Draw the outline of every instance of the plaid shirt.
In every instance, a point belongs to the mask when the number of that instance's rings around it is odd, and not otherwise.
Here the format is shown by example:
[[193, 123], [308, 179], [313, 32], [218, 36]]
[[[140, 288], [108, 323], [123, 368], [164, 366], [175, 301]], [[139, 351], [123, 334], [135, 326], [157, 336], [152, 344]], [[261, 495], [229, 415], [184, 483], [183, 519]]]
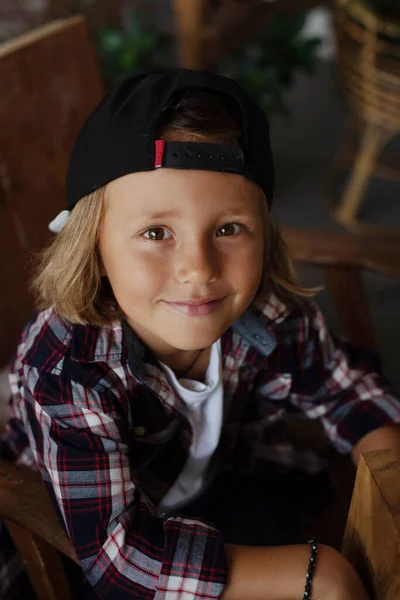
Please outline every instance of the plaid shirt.
[[[87, 577], [96, 594], [103, 599], [218, 599], [226, 582], [226, 562], [223, 542], [214, 526], [195, 519], [161, 514], [157, 506], [186, 463], [192, 435], [185, 404], [177, 395], [152, 353], [144, 347], [129, 327], [119, 322], [110, 327], [96, 328], [69, 324], [59, 319], [52, 308], [35, 315], [22, 336], [11, 375], [13, 413], [2, 441], [3, 456], [39, 469]], [[223, 358], [224, 412], [220, 443], [209, 467], [211, 471], [223, 465], [241, 469], [261, 469], [265, 461], [315, 472], [321, 465], [311, 453], [298, 454], [280, 435], [277, 425], [288, 410], [321, 421], [327, 436], [339, 452], [347, 453], [368, 432], [389, 423], [400, 422], [400, 404], [377, 373], [369, 354], [332, 340], [317, 308], [311, 303], [302, 302], [290, 309], [271, 296], [267, 303], [257, 300], [221, 338]]]

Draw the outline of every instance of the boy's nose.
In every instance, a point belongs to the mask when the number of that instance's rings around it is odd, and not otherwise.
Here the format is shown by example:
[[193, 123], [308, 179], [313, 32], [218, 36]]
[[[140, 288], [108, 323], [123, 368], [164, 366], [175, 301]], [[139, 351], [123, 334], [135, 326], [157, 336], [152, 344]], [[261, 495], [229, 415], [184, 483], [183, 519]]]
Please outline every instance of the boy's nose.
[[180, 283], [188, 283], [205, 284], [213, 282], [218, 278], [218, 260], [216, 250], [203, 243], [189, 243], [185, 248], [181, 248], [175, 257], [175, 276]]

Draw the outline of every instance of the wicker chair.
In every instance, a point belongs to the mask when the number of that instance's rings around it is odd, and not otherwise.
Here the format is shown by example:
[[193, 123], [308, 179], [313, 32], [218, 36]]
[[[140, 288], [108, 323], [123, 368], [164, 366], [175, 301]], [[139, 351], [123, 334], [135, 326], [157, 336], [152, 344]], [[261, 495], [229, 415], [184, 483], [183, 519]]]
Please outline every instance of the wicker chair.
[[[336, 207], [332, 201], [334, 218], [348, 229], [358, 233], [384, 233], [375, 227], [361, 222], [357, 216], [370, 180], [375, 175], [391, 179], [400, 177], [400, 170], [386, 165], [378, 165], [383, 150], [390, 140], [400, 132], [400, 25], [382, 20], [369, 11], [360, 0], [336, 0], [335, 13], [335, 27], [337, 46], [337, 65], [339, 78], [351, 108], [351, 114], [347, 125], [343, 143], [334, 163], [331, 175], [334, 181], [341, 172], [350, 166], [351, 170], [340, 202]], [[360, 137], [358, 148], [353, 149], [354, 133]]]

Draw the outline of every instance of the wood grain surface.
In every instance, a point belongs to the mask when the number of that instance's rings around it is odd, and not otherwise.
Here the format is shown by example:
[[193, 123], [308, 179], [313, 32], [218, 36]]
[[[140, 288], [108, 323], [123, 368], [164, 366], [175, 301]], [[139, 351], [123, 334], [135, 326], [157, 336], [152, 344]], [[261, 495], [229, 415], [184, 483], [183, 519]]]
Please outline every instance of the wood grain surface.
[[9, 360], [21, 331], [27, 320], [33, 307], [33, 301], [27, 290], [33, 255], [47, 243], [50, 237], [47, 225], [65, 206], [64, 185], [69, 157], [76, 136], [86, 117], [103, 95], [103, 88], [93, 49], [84, 20], [80, 16], [52, 23], [0, 46], [0, 272], [0, 366]]
[[400, 596], [400, 465], [388, 450], [364, 453], [360, 459], [343, 542], [342, 552], [356, 568], [366, 584], [373, 600], [399, 600]]

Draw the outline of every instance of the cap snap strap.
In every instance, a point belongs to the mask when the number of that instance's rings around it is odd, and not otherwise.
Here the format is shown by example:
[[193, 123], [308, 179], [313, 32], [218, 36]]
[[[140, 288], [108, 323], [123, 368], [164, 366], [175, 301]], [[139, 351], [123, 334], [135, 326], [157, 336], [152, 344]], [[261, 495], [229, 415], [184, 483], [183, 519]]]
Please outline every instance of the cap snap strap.
[[221, 144], [189, 142], [167, 142], [158, 139], [155, 143], [155, 168], [165, 167], [164, 168], [188, 169], [217, 171], [235, 173], [244, 175], [247, 173], [245, 157], [242, 150], [236, 146]]

